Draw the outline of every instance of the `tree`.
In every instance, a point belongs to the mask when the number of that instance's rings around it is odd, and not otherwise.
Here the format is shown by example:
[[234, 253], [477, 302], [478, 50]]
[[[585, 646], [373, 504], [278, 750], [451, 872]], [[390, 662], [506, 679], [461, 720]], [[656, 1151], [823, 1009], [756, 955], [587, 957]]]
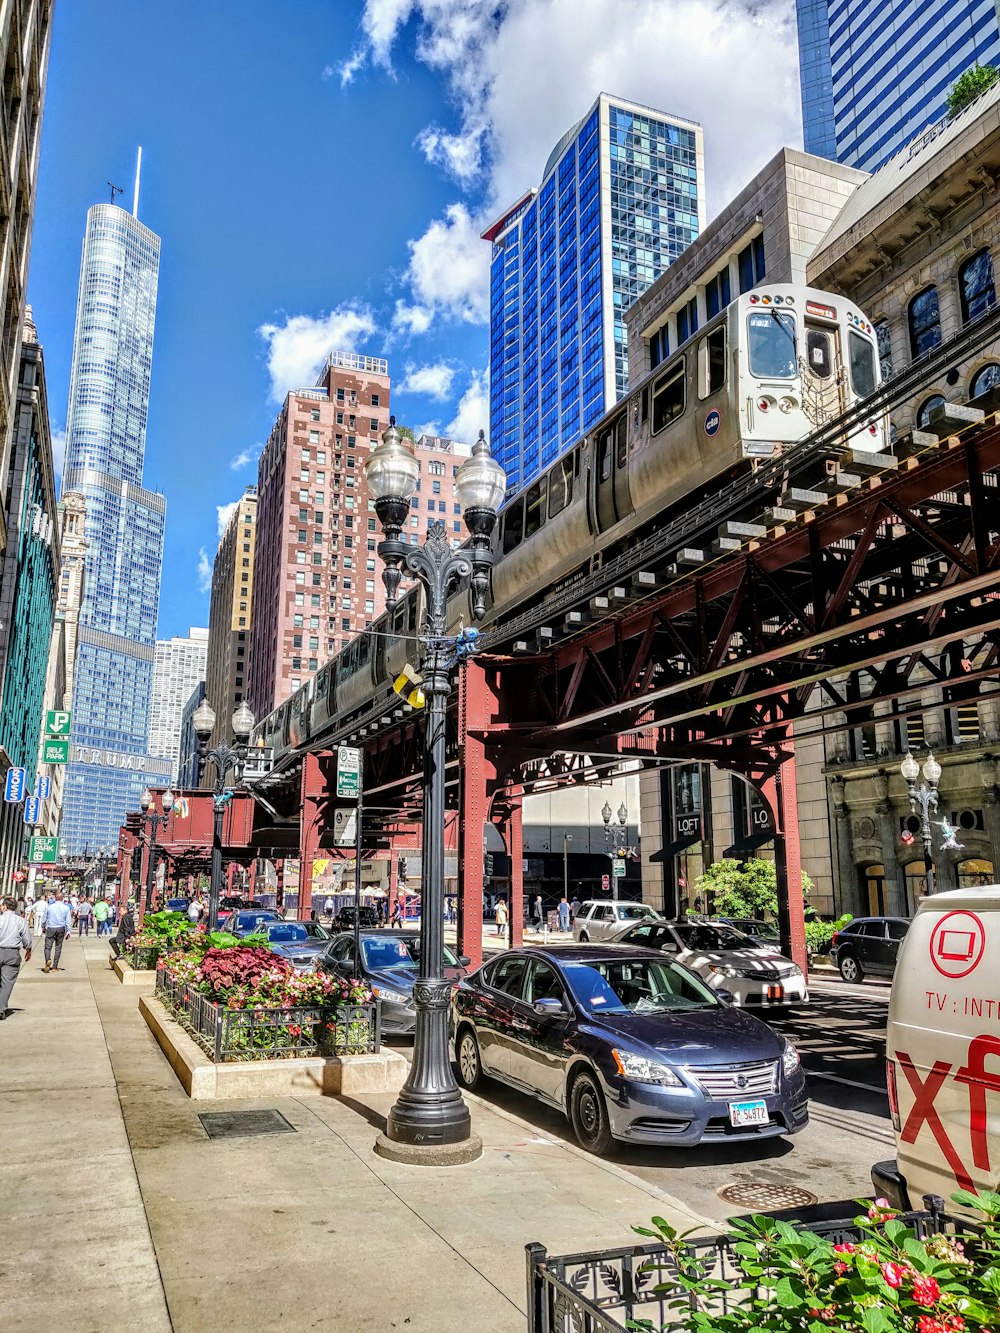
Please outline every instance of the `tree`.
[[[697, 880], [695, 888], [705, 908], [719, 915], [738, 918], [747, 917], [764, 920], [777, 918], [778, 910], [776, 866], [773, 861], [757, 858], [742, 862], [728, 859], [711, 864]], [[813, 888], [811, 879], [802, 870], [802, 892], [806, 898]]]
[[1000, 71], [992, 65], [982, 65], [978, 62], [965, 71], [954, 84], [949, 93], [947, 102], [949, 114], [954, 115], [965, 108], [1000, 79]]
[[415, 437], [411, 428], [397, 424], [396, 429], [400, 436], [405, 439], [415, 442]]

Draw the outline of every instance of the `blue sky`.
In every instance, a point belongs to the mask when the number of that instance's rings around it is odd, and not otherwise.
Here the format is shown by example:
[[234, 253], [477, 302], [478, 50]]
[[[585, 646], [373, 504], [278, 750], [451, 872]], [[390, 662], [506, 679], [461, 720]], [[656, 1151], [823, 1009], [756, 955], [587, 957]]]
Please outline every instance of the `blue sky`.
[[[740, 187], [782, 142], [800, 143], [790, 0], [771, 0], [749, 11], [704, 0], [345, 0], [176, 0], [165, 6], [125, 0], [62, 0], [56, 5], [29, 289], [45, 356], [53, 427], [64, 425], [81, 242], [87, 207], [109, 198], [108, 180], [131, 190], [137, 145], [144, 151], [140, 218], [163, 238], [145, 484], [166, 493], [168, 505], [159, 633], [164, 637], [208, 621], [204, 574], [217, 543], [218, 511], [256, 479], [255, 459], [287, 388], [312, 381], [311, 368], [334, 346], [389, 357], [397, 419], [471, 438], [486, 424], [488, 246], [477, 237], [485, 220], [537, 180], [549, 149], [603, 88], [704, 122], [711, 212]], [[770, 104], [747, 134], [744, 95], [753, 87], [744, 52], [752, 41], [756, 69], [771, 61]]]

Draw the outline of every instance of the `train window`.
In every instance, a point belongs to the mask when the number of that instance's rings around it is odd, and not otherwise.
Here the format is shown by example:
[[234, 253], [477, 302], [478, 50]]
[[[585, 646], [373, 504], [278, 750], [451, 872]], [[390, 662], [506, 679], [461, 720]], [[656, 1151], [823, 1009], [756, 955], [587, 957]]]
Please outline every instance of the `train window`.
[[652, 418], [651, 433], [655, 434], [677, 419], [683, 414], [685, 406], [685, 358], [681, 357], [654, 387], [652, 401]]
[[806, 340], [807, 363], [810, 371], [815, 377], [822, 379], [829, 378], [833, 372], [833, 364], [831, 334], [827, 331], [816, 329], [807, 329]]
[[549, 474], [549, 488], [548, 511], [550, 520], [565, 509], [572, 498], [573, 483], [574, 455], [568, 455], [557, 461]]
[[610, 429], [603, 432], [598, 439], [598, 464], [599, 480], [604, 483], [611, 477], [613, 462], [613, 431]]
[[793, 378], [797, 371], [797, 355], [794, 317], [788, 314], [772, 310], [765, 312], [752, 312], [748, 317], [749, 366], [752, 374], [760, 378]]
[[858, 397], [865, 398], [875, 391], [877, 380], [875, 365], [875, 352], [872, 343], [852, 329], [849, 333], [850, 367], [852, 389]]
[[546, 489], [547, 491], [546, 478], [542, 477], [527, 493], [525, 499], [525, 537], [529, 537], [537, 533], [545, 521]]
[[619, 470], [625, 469], [627, 465], [628, 437], [627, 417], [624, 413], [616, 424], [616, 465]]
[[417, 614], [417, 600], [415, 592], [408, 598], [407, 630], [411, 633], [415, 632], [416, 628]]
[[699, 346], [699, 397], [704, 398], [718, 391], [724, 386], [726, 377], [726, 325], [721, 325], [703, 338]]
[[520, 543], [523, 535], [523, 500], [518, 499], [505, 511], [504, 520], [503, 549], [505, 554], [515, 549]]

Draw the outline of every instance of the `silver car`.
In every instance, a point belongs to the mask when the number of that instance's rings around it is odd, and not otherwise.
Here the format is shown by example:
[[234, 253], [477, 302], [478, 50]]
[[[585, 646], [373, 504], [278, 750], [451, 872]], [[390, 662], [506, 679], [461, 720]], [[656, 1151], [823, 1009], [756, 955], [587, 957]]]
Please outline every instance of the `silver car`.
[[574, 920], [573, 937], [579, 943], [616, 940], [627, 928], [643, 922], [662, 920], [661, 914], [647, 904], [632, 901], [606, 900], [590, 900], [582, 904]]

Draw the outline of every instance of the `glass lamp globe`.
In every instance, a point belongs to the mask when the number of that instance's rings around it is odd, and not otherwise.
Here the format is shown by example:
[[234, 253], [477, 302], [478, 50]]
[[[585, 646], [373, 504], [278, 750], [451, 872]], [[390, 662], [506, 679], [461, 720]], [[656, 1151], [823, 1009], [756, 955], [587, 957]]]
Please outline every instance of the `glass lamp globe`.
[[164, 792], [161, 799], [164, 813], [168, 814], [172, 811], [174, 803], [174, 793], [172, 789], [168, 787]]
[[152, 792], [147, 787], [142, 793], [140, 800], [140, 806], [144, 812], [148, 811], [153, 802]]
[[382, 443], [372, 450], [364, 465], [366, 480], [373, 500], [396, 499], [409, 501], [415, 490], [419, 476], [419, 466], [412, 450], [395, 427], [395, 418], [391, 418], [389, 427], [382, 436]]
[[932, 786], [936, 787], [941, 776], [942, 771], [941, 766], [931, 753], [924, 763], [922, 769], [925, 780]]
[[905, 780], [909, 783], [915, 782], [919, 774], [919, 765], [910, 752], [907, 753], [900, 766], [900, 771]]
[[199, 704], [192, 717], [192, 724], [197, 735], [202, 738], [210, 736], [215, 726], [217, 716], [206, 697]]
[[609, 825], [613, 812], [610, 804], [606, 801], [601, 811], [604, 824]]
[[503, 469], [491, 456], [484, 432], [480, 431], [480, 435], [474, 446], [470, 457], [459, 467], [455, 480], [455, 494], [464, 512], [477, 509], [496, 513], [502, 504], [506, 490], [507, 480]]
[[231, 720], [233, 734], [238, 738], [243, 739], [250, 735], [254, 725], [255, 719], [254, 714], [245, 701], [241, 701], [234, 713]]
[[627, 822], [628, 814], [627, 808], [623, 802], [619, 807], [618, 814], [619, 823], [624, 826]]

